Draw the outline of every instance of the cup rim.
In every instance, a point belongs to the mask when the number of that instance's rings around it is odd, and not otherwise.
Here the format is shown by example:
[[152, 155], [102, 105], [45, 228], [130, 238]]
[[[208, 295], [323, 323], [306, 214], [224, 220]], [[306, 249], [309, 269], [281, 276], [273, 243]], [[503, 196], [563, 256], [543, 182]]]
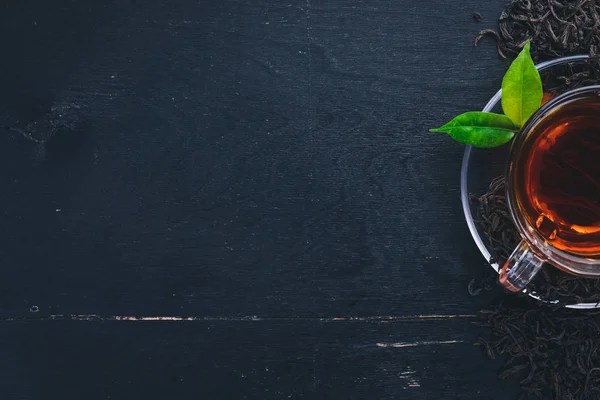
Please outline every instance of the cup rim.
[[528, 133], [535, 129], [538, 124], [555, 111], [591, 93], [600, 94], [600, 85], [591, 85], [568, 91], [552, 99], [543, 105], [531, 116], [518, 133], [514, 139], [510, 149], [505, 176], [507, 184], [506, 188], [507, 204], [520, 236], [528, 243], [532, 252], [544, 261], [548, 262], [557, 267], [573, 274], [594, 277], [600, 276], [600, 269], [591, 267], [600, 265], [600, 259], [571, 254], [551, 246], [531, 225], [518, 209], [516, 196], [512, 183], [514, 179], [514, 155], [528, 139]]

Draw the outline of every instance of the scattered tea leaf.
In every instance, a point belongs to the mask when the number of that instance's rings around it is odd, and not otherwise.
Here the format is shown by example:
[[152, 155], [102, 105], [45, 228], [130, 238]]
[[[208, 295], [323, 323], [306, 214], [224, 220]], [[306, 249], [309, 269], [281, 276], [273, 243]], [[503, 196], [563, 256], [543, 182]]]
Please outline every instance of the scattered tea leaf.
[[493, 36], [496, 41], [497, 46], [497, 50], [500, 56], [505, 59], [507, 58], [505, 54], [503, 52], [501, 46], [501, 39], [499, 33], [492, 29], [485, 29], [481, 31], [480, 31], [478, 35], [476, 37], [474, 42], [474, 46], [477, 47], [479, 43], [484, 36], [489, 35]]
[[456, 117], [448, 123], [439, 128], [429, 130], [432, 132], [443, 132], [448, 134], [454, 139], [459, 142], [477, 147], [487, 148], [499, 146], [510, 141], [518, 129], [508, 117], [504, 115], [484, 112], [467, 112]]

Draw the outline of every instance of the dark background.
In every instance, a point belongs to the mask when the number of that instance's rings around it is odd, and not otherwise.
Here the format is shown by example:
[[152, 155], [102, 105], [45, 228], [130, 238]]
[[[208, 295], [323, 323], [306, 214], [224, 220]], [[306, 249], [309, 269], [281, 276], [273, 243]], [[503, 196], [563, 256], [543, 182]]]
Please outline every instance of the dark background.
[[[497, 368], [473, 344], [482, 331], [472, 324], [472, 316], [489, 303], [491, 295], [471, 298], [466, 284], [486, 266], [467, 230], [459, 200], [459, 168], [464, 147], [443, 135], [426, 132], [464, 111], [480, 109], [499, 87], [506, 64], [498, 58], [492, 39], [472, 46], [478, 30], [495, 26], [504, 1], [450, 0], [289, 1], [65, 1], [21, 0], [0, 5], [0, 216], [1, 399], [449, 399], [511, 399], [514, 388], [496, 379]], [[481, 24], [472, 19], [474, 10], [484, 15]]]

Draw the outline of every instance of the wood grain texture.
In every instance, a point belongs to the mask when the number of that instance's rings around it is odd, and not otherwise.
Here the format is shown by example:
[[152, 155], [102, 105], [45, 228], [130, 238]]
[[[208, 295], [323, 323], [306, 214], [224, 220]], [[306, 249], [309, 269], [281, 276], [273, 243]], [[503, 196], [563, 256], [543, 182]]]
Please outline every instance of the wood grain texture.
[[[0, 46], [3, 56], [0, 78], [0, 123], [6, 130], [0, 137], [0, 198], [2, 279], [0, 283], [0, 325], [10, 350], [15, 379], [5, 380], [0, 390], [15, 398], [45, 398], [39, 393], [59, 391], [73, 376], [89, 383], [100, 367], [81, 370], [87, 359], [101, 360], [103, 378], [92, 385], [99, 398], [132, 398], [132, 393], [167, 394], [172, 381], [156, 379], [168, 369], [171, 378], [187, 377], [175, 398], [218, 397], [223, 390], [232, 398], [283, 398], [287, 395], [324, 398], [385, 398], [500, 399], [506, 389], [493, 379], [495, 371], [470, 344], [475, 332], [467, 322], [371, 323], [359, 320], [342, 324], [323, 324], [321, 318], [473, 314], [487, 301], [468, 296], [465, 285], [485, 264], [469, 235], [460, 207], [458, 177], [463, 147], [444, 136], [426, 132], [462, 112], [481, 108], [499, 86], [505, 64], [498, 59], [491, 42], [474, 49], [471, 41], [482, 26], [471, 19], [472, 11], [480, 11], [489, 27], [499, 13], [503, 2], [403, 1], [168, 1], [45, 2], [30, 0], [0, 6]], [[176, 316], [224, 318], [224, 323], [162, 322], [157, 325], [108, 321], [115, 316]], [[441, 367], [433, 370], [431, 346], [377, 347], [373, 343], [408, 343], [461, 340], [461, 344], [439, 345]], [[426, 384], [408, 390], [400, 373], [413, 361]], [[53, 315], [99, 315], [104, 321], [49, 321]], [[44, 353], [31, 350], [23, 336], [45, 345]], [[269, 322], [254, 324], [229, 321], [257, 316]], [[118, 367], [120, 353], [112, 343], [127, 351], [126, 361]], [[163, 357], [159, 365], [143, 367], [151, 357]], [[286, 372], [284, 365], [298, 360], [295, 372]], [[311, 362], [318, 371], [318, 385], [312, 382]], [[277, 372], [262, 371], [273, 362]], [[139, 384], [126, 385], [128, 374]], [[255, 378], [242, 381], [243, 370]], [[328, 354], [321, 361], [315, 351]]]

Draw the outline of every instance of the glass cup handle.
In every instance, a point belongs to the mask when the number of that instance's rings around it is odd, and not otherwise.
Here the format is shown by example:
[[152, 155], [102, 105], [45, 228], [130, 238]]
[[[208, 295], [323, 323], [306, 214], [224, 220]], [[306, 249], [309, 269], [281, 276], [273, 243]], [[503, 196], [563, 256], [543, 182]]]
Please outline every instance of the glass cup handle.
[[540, 270], [544, 262], [532, 253], [530, 247], [525, 241], [521, 241], [504, 265], [500, 273], [499, 280], [502, 285], [509, 290], [514, 292], [518, 292], [522, 290], [530, 283], [533, 278]]

